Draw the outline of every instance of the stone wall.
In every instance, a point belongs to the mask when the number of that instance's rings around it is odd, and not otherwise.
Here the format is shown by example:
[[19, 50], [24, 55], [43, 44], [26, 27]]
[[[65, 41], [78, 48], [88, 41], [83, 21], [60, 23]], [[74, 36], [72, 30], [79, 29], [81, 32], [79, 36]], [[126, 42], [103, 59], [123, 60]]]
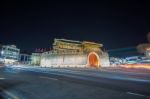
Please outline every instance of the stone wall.
[[[88, 54], [55, 54], [49, 53], [51, 54], [42, 54], [41, 59], [40, 65], [43, 67], [88, 67]], [[110, 65], [109, 61], [109, 57], [107, 53], [103, 53], [102, 55], [98, 55], [100, 60], [100, 68], [101, 66], [104, 67], [108, 67]]]
[[104, 53], [100, 55], [100, 63], [102, 67], [109, 67], [110, 65], [109, 57], [108, 53], [102, 52]]
[[55, 54], [48, 54], [46, 55], [42, 55], [41, 60], [41, 66], [46, 67], [53, 67], [51, 66], [56, 67], [77, 67], [86, 66], [87, 62], [87, 55], [83, 54], [77, 55], [79, 54], [70, 54], [72, 55], [66, 54], [59, 54], [61, 55]]

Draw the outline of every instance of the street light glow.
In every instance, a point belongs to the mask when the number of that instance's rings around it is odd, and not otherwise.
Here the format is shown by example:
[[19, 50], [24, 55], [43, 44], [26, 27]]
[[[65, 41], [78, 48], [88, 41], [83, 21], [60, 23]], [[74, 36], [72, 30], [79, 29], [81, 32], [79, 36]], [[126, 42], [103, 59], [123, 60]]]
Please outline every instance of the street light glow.
[[4, 53], [3, 49], [1, 52], [2, 56]]

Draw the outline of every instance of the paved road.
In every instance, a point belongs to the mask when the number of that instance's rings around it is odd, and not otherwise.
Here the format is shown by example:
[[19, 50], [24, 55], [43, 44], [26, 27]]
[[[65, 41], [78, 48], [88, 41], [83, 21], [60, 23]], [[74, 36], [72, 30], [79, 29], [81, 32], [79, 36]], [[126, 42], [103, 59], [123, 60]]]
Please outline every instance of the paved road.
[[[1, 97], [0, 98], [13, 99], [150, 99], [150, 93], [149, 88], [150, 90], [150, 84], [149, 80], [147, 76], [148, 75], [142, 74], [142, 79], [136, 76], [134, 80], [134, 76], [128, 77], [127, 74], [122, 74], [120, 73], [121, 76], [119, 76], [119, 73], [115, 73], [103, 71], [100, 73], [96, 72], [87, 70], [85, 71], [81, 70], [59, 69], [53, 69], [49, 70], [45, 69], [17, 68], [12, 68], [8, 67], [10, 68], [1, 68], [0, 71], [0, 93]], [[122, 76], [126, 78], [128, 79], [120, 79], [118, 78]]]

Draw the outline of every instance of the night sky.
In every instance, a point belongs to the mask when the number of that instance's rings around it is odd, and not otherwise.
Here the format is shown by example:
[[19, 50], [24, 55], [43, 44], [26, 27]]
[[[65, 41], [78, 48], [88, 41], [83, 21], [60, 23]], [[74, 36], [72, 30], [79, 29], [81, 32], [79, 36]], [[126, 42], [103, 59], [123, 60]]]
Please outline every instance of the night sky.
[[58, 4], [49, 2], [29, 2], [25, 1], [23, 2], [20, 0], [22, 2], [0, 2], [0, 44], [15, 44], [22, 50], [26, 50], [30, 52], [34, 51], [37, 48], [48, 48], [52, 46], [53, 40], [55, 38], [64, 38], [68, 39], [84, 41], [84, 40], [97, 42], [102, 43], [107, 50], [112, 49], [136, 46], [140, 43], [145, 43], [147, 42], [146, 38], [146, 34], [150, 31], [150, 3], [143, 0], [132, 0], [128, 2], [109, 2], [91, 3], [80, 3], [82, 4], [76, 3], [62, 3]]

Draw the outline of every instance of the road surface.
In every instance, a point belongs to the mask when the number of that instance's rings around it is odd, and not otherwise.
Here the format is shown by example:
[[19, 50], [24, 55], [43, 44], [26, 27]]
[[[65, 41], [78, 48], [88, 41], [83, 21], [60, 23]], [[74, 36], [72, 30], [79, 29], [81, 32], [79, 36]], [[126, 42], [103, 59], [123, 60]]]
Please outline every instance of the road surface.
[[40, 68], [35, 68], [17, 67], [12, 67], [0, 68], [0, 98], [13, 99], [150, 99], [150, 74], [138, 74], [123, 72], [125, 73], [119, 72], [104, 71], [106, 70], [100, 71], [96, 70], [72, 69], [62, 69]]

